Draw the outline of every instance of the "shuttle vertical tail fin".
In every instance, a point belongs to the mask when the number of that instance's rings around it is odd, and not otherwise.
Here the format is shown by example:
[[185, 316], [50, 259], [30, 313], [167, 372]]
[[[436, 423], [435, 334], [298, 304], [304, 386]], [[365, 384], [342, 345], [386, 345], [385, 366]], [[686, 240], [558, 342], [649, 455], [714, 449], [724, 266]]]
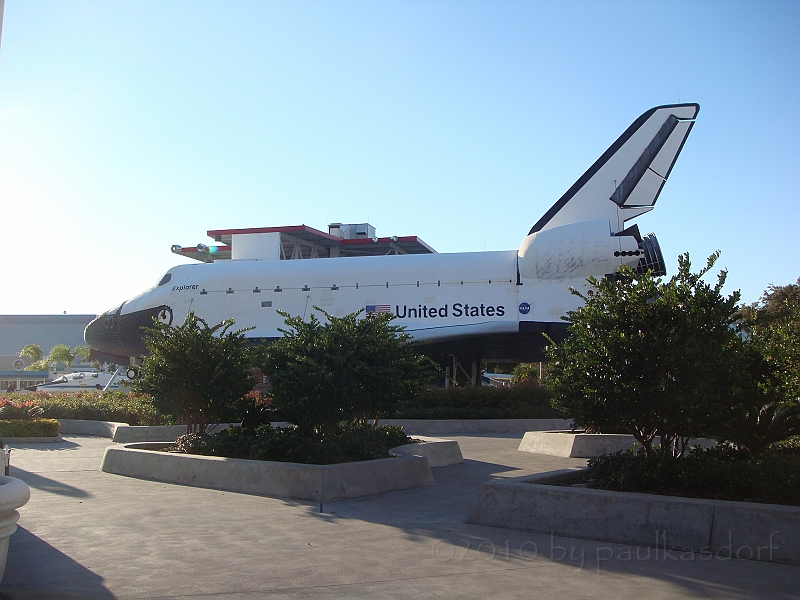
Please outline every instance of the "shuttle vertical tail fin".
[[529, 234], [570, 223], [606, 219], [610, 221], [612, 233], [618, 233], [625, 228], [624, 222], [652, 209], [692, 128], [699, 109], [699, 104], [678, 104], [655, 107], [641, 115], [534, 225]]

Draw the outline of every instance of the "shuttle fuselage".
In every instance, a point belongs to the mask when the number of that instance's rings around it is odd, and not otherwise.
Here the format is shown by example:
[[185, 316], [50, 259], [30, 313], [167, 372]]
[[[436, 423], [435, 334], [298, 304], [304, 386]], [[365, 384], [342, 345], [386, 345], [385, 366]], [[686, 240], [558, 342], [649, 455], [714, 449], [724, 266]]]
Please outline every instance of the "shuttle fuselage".
[[154, 317], [167, 323], [181, 323], [190, 310], [211, 324], [230, 318], [250, 337], [268, 340], [279, 338], [284, 322], [281, 312], [306, 318], [323, 311], [335, 317], [358, 311], [391, 313], [421, 347], [435, 353], [468, 352], [483, 359], [530, 360], [545, 340], [535, 332], [563, 333], [565, 312], [579, 307], [581, 300], [568, 289], [587, 290], [587, 276], [602, 277], [615, 272], [624, 263], [636, 269], [663, 273], [663, 260], [654, 235], [641, 236], [636, 226], [626, 227], [626, 221], [652, 209], [700, 109], [693, 104], [656, 107], [641, 116], [535, 225], [516, 251], [375, 256], [297, 260], [232, 260], [176, 266], [168, 271], [154, 287], [100, 316], [86, 328], [86, 340], [98, 357], [136, 362], [145, 352], [141, 328], [151, 325]]

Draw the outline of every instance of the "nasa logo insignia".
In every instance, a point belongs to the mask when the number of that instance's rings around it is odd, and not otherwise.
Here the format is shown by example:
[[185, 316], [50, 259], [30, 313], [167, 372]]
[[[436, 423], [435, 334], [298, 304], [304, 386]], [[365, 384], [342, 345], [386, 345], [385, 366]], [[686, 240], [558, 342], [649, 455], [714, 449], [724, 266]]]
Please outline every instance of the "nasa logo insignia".
[[530, 311], [531, 307], [529, 303], [525, 302], [519, 304], [519, 312], [522, 314], [528, 314]]

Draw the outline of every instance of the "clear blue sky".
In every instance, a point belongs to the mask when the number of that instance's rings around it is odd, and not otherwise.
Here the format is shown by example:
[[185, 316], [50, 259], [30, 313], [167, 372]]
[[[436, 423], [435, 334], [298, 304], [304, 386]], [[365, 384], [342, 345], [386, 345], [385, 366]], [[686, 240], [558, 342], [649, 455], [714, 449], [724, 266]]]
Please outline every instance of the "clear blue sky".
[[371, 222], [380, 235], [417, 235], [441, 252], [515, 249], [535, 222], [637, 116], [655, 104], [699, 102], [699, 119], [654, 211], [636, 220], [643, 232], [655, 231], [673, 273], [678, 253], [688, 252], [698, 267], [714, 249], [723, 252], [718, 266], [729, 270], [727, 292], [741, 288], [744, 301], [755, 301], [767, 285], [793, 283], [800, 275], [798, 180], [800, 169], [800, 2], [491, 2], [447, 1], [279, 2], [6, 0], [0, 59], [0, 208], [2, 236], [0, 313], [99, 313], [155, 283], [166, 269], [183, 260], [168, 251], [171, 244], [209, 243], [207, 229], [305, 224], [325, 231], [329, 222]]

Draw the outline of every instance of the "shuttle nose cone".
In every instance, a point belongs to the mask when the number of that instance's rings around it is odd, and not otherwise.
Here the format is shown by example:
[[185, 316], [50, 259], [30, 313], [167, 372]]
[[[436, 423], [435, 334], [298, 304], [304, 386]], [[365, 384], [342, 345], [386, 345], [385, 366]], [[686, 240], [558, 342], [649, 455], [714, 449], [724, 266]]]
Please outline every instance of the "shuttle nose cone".
[[[127, 363], [130, 358], [143, 356], [148, 352], [143, 340], [143, 328], [153, 327], [153, 318], [167, 313], [171, 316], [172, 312], [169, 307], [161, 306], [125, 314], [121, 314], [124, 304], [97, 317], [85, 328], [84, 337], [87, 345], [92, 348], [101, 360]], [[111, 360], [107, 355], [114, 356], [118, 360]]]
[[101, 349], [103, 333], [103, 324], [109, 313], [104, 313], [97, 317], [86, 326], [84, 333], [84, 339], [86, 343], [90, 348], [99, 350]]

